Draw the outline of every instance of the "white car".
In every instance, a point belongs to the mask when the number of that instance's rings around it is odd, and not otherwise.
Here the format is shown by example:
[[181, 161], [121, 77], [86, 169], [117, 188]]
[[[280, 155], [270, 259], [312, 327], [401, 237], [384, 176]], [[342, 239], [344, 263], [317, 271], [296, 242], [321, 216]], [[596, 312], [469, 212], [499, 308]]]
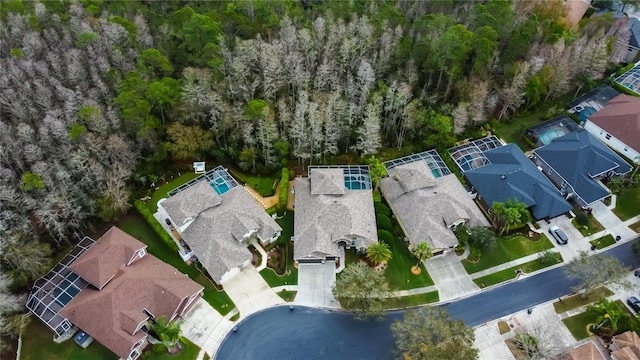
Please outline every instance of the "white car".
[[552, 225], [549, 229], [550, 234], [553, 236], [558, 244], [563, 245], [568, 243], [568, 238], [566, 234], [557, 226], [556, 225]]

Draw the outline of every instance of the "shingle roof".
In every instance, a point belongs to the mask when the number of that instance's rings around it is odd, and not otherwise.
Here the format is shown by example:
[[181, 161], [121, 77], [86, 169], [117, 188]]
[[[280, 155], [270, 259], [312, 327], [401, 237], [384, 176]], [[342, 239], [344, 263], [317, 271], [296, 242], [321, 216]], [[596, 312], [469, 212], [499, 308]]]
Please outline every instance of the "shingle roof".
[[572, 186], [574, 190], [586, 203], [590, 204], [607, 196], [610, 192], [599, 184], [594, 178], [608, 171], [613, 171], [620, 176], [631, 171], [631, 167], [619, 156], [587, 131], [583, 130], [574, 132], [553, 140], [550, 144], [534, 150], [536, 154], [550, 166]]
[[588, 120], [618, 139], [631, 148], [640, 152], [640, 98], [631, 96], [625, 94], [621, 94], [611, 100], [605, 108], [592, 115]]
[[568, 359], [573, 360], [605, 360], [605, 358], [600, 352], [593, 342], [590, 341], [586, 343], [572, 349], [568, 354]]
[[112, 227], [102, 236], [100, 240], [71, 264], [70, 267], [73, 271], [92, 285], [99, 289], [106, 285], [116, 274], [122, 266], [126, 265], [137, 251], [146, 248], [146, 245], [116, 227]]
[[501, 147], [484, 152], [485, 156], [490, 160], [491, 164], [465, 172], [465, 176], [489, 206], [496, 202], [502, 202], [514, 198], [530, 207], [533, 219], [553, 218], [571, 210], [571, 207], [555, 187], [515, 144], [508, 144]]
[[[490, 225], [454, 174], [435, 178], [422, 160], [389, 170], [389, 176], [382, 179], [380, 185], [382, 193], [387, 200], [405, 229], [409, 238], [415, 244], [426, 241], [432, 249], [445, 249], [457, 245], [458, 240], [448, 226], [460, 220], [466, 220], [469, 227]], [[415, 179], [414, 184], [423, 184], [407, 189], [396, 175], [408, 172], [414, 177], [421, 176], [423, 180]], [[400, 178], [405, 179], [406, 175]]]
[[309, 170], [310, 171], [311, 185], [311, 194], [317, 195], [321, 194], [328, 195], [340, 195], [345, 193], [346, 189], [344, 182], [343, 170], [338, 168], [314, 168]]
[[[182, 299], [189, 297], [202, 291], [203, 287], [169, 265], [149, 254], [127, 266], [120, 266], [114, 278], [101, 290], [86, 288], [59, 312], [59, 313], [122, 358], [127, 358], [134, 344], [146, 336], [142, 331], [132, 334], [138, 324], [148, 318], [141, 310], [146, 309], [156, 317], [165, 316], [169, 321], [181, 304]], [[112, 242], [115, 234], [118, 238], [118, 243], [131, 242], [134, 249], [139, 241], [113, 227], [106, 235], [107, 242]], [[92, 249], [99, 248], [105, 237], [103, 236]], [[100, 257], [109, 257], [109, 252], [103, 252]]]
[[401, 166], [394, 169], [393, 176], [394, 178], [404, 191], [405, 193], [424, 188], [435, 187], [436, 183], [431, 171], [424, 162], [416, 162]]
[[613, 351], [612, 354], [613, 357], [618, 360], [636, 360], [640, 359], [640, 338], [634, 331], [628, 331], [624, 333], [616, 336], [613, 339], [614, 344], [618, 347], [618, 350]]
[[[352, 239], [356, 239], [356, 248], [367, 247], [378, 240], [372, 194], [372, 190], [349, 190], [344, 187], [344, 194], [312, 194], [311, 188], [317, 174], [316, 169], [310, 172], [310, 178], [296, 178], [294, 230], [295, 245], [294, 250], [294, 258], [315, 257], [324, 258], [328, 255], [339, 256], [337, 241], [342, 240], [350, 244]], [[344, 184], [343, 169], [330, 169], [339, 171], [341, 180]]]
[[[182, 231], [181, 235], [213, 278], [219, 281], [226, 272], [233, 268], [241, 265], [252, 258], [251, 253], [241, 241], [245, 235], [254, 230], [263, 239], [268, 239], [282, 229], [251, 196], [243, 187], [238, 186], [231, 189], [218, 198], [222, 200], [217, 204], [211, 203], [211, 207], [200, 210], [199, 215]], [[182, 204], [188, 208], [192, 208], [186, 199], [206, 198], [216, 191], [203, 179], [204, 186], [197, 184], [178, 193], [159, 204], [164, 208], [166, 202], [172, 199], [174, 204]], [[179, 207], [173, 210], [179, 214], [184, 213]], [[170, 213], [171, 218], [175, 221]]]
[[195, 219], [201, 212], [220, 204], [222, 200], [220, 195], [212, 188], [208, 181], [203, 180], [188, 188], [189, 191], [183, 190], [184, 194], [177, 196], [178, 194], [170, 197], [162, 202], [162, 206], [166, 211], [177, 226], [183, 225], [186, 219]]

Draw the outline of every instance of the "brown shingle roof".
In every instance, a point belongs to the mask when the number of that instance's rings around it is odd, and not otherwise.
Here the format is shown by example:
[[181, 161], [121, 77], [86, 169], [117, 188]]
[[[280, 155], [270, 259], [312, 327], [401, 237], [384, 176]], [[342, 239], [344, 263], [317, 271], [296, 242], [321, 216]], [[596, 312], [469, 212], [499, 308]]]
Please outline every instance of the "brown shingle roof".
[[593, 342], [590, 341], [571, 350], [566, 357], [562, 357], [562, 359], [571, 360], [605, 360], [604, 356], [600, 352]]
[[628, 146], [640, 152], [640, 98], [631, 96], [624, 94], [620, 94], [611, 100], [605, 108], [592, 115], [588, 120], [618, 139]]
[[106, 285], [113, 276], [115, 276], [119, 268], [129, 263], [137, 252], [142, 249], [146, 248], [146, 245], [115, 227], [111, 227], [100, 239], [97, 243], [78, 258], [69, 266], [73, 271], [92, 285], [99, 289]]
[[616, 336], [613, 339], [614, 344], [618, 347], [618, 350], [612, 352], [613, 359], [618, 360], [640, 360], [640, 338], [636, 332], [628, 331], [624, 333]]
[[[163, 316], [170, 320], [176, 311], [182, 309], [184, 299], [202, 291], [203, 287], [169, 265], [149, 254], [127, 266], [120, 265], [112, 279], [100, 291], [89, 287], [85, 289], [60, 311], [63, 316], [122, 358], [127, 358], [134, 344], [147, 335], [139, 331], [132, 335], [138, 324], [145, 320], [146, 316], [141, 310], [146, 309], [157, 318]], [[131, 241], [130, 248], [136, 248], [138, 241], [116, 228], [112, 228], [91, 250], [101, 245], [102, 239], [107, 239], [107, 243], [113, 242], [123, 245]], [[102, 256], [109, 256], [109, 252], [101, 252]], [[101, 260], [98, 255], [93, 260]], [[114, 240], [114, 235], [118, 235]]]

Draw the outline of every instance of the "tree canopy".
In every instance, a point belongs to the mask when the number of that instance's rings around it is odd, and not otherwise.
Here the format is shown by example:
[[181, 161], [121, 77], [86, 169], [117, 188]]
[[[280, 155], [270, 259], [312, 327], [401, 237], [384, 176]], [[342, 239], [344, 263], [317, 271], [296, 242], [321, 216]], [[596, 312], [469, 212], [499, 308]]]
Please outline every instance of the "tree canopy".
[[568, 264], [564, 268], [566, 273], [569, 278], [579, 280], [579, 284], [573, 287], [574, 291], [584, 291], [583, 297], [596, 288], [608, 284], [615, 284], [630, 290], [632, 286], [627, 277], [630, 269], [624, 266], [614, 257], [607, 255], [599, 254], [591, 255], [586, 251], [580, 251], [579, 256], [575, 258]]
[[408, 310], [405, 315], [403, 320], [398, 320], [392, 324], [391, 329], [396, 342], [397, 350], [396, 359], [439, 360], [468, 360], [477, 359], [478, 351], [474, 346], [475, 335], [473, 329], [469, 328], [460, 320], [453, 320], [443, 307], [426, 307], [424, 308]]
[[383, 316], [383, 298], [387, 297], [389, 289], [386, 279], [382, 273], [362, 262], [347, 265], [343, 271], [337, 276], [336, 283], [332, 290], [334, 296], [339, 302], [342, 307], [353, 311], [354, 317], [359, 320], [364, 320]]

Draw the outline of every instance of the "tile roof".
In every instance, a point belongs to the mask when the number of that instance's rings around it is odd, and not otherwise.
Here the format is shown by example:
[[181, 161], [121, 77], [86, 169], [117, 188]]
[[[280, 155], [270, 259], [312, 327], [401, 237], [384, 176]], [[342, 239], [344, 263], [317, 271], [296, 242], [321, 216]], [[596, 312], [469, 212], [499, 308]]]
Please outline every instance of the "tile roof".
[[622, 175], [631, 171], [631, 166], [619, 156], [587, 131], [581, 130], [555, 139], [549, 144], [535, 150], [536, 154], [548, 164], [569, 183], [577, 194], [588, 204], [595, 202], [609, 195], [609, 191], [601, 185], [595, 178], [609, 171]]
[[[282, 229], [251, 196], [245, 188], [238, 186], [219, 196], [220, 202], [209, 202], [210, 207], [201, 209], [196, 217], [181, 231], [181, 235], [209, 273], [216, 281], [220, 281], [223, 275], [234, 267], [240, 266], [253, 257], [242, 241], [244, 236], [251, 232], [256, 232], [261, 239], [267, 239], [271, 237]], [[190, 199], [209, 198], [215, 191], [205, 179], [199, 183], [179, 192], [160, 204], [175, 222], [174, 216], [180, 218], [185, 212], [181, 207], [173, 206], [166, 208], [164, 204], [171, 200], [171, 204], [180, 204], [187, 209], [192, 208], [188, 201]]]
[[[489, 226], [488, 222], [455, 175], [451, 174], [435, 178], [423, 160], [407, 164], [389, 170], [389, 176], [382, 179], [380, 185], [382, 193], [407, 231], [407, 235], [414, 244], [426, 241], [432, 250], [448, 248], [457, 245], [458, 241], [456, 237], [449, 227], [459, 220], [465, 220], [468, 227], [481, 226]], [[403, 182], [408, 178], [407, 173], [411, 179], [411, 183], [415, 186], [405, 186]]]
[[640, 98], [624, 94], [620, 94], [609, 102], [608, 106], [592, 115], [588, 120], [618, 139], [628, 146], [637, 151], [640, 151]]
[[299, 259], [306, 257], [317, 257], [323, 259], [327, 256], [339, 256], [337, 241], [342, 241], [350, 243], [352, 239], [356, 239], [356, 248], [367, 247], [378, 240], [372, 194], [372, 190], [349, 190], [344, 186], [343, 169], [331, 169], [340, 174], [340, 179], [343, 193], [313, 194], [312, 189], [314, 182], [320, 188], [330, 188], [326, 186], [317, 184], [319, 179], [333, 183], [337, 181], [335, 177], [327, 177], [324, 168], [321, 172], [313, 168], [309, 178], [296, 178], [295, 195], [294, 238], [295, 239], [294, 258]]
[[553, 218], [571, 210], [571, 205], [562, 197], [560, 193], [550, 181], [527, 157], [515, 144], [507, 144], [507, 145], [486, 151], [482, 154], [490, 160], [491, 164], [465, 172], [465, 176], [487, 204], [491, 206], [494, 202], [502, 202], [514, 198], [530, 207], [533, 219]]
[[[165, 316], [169, 321], [182, 304], [182, 300], [202, 291], [203, 287], [169, 265], [148, 254], [126, 266], [121, 264], [112, 280], [101, 291], [90, 287], [85, 289], [59, 312], [81, 329], [122, 358], [127, 358], [134, 344], [146, 336], [142, 331], [132, 334], [141, 322], [146, 321], [147, 317], [141, 310], [146, 309], [156, 317]], [[107, 243], [112, 242], [117, 235], [118, 243], [131, 242], [134, 249], [139, 241], [113, 227], [106, 235]], [[102, 237], [91, 250], [100, 246], [105, 237]], [[101, 257], [109, 257], [109, 252], [102, 252]]]
[[147, 247], [146, 245], [116, 227], [111, 227], [100, 239], [100, 240], [71, 264], [70, 268], [77, 274], [92, 285], [99, 289], [106, 285], [116, 274], [120, 268], [130, 262], [134, 256], [138, 251]]

